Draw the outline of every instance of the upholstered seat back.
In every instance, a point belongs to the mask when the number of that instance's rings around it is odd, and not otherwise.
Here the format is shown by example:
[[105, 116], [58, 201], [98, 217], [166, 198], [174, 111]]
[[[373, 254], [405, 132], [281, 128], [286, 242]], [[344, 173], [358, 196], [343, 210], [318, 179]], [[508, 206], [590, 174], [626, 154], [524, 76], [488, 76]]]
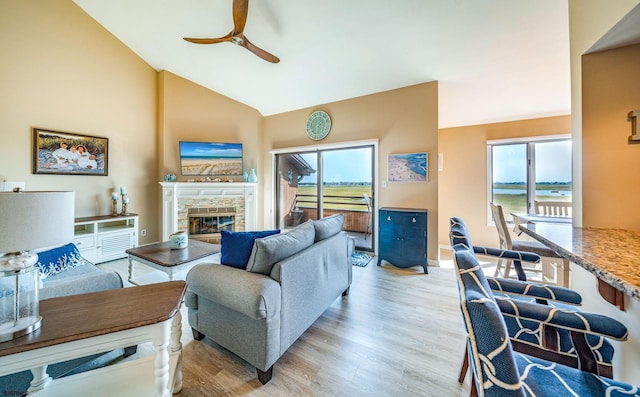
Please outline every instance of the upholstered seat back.
[[[454, 246], [454, 260], [456, 264], [458, 283], [461, 301], [461, 309], [468, 334], [470, 358], [473, 362], [472, 366], [477, 389], [480, 396], [524, 396], [521, 387], [518, 372], [512, 350], [509, 336], [500, 310], [490, 290], [489, 285], [473, 252], [460, 243]], [[487, 338], [487, 334], [493, 337]]]
[[450, 231], [449, 236], [451, 248], [458, 244], [462, 244], [471, 249], [473, 246], [470, 238], [470, 234], [466, 225], [462, 219], [453, 216], [450, 220]]
[[[468, 350], [478, 396], [601, 396], [640, 396], [638, 387], [626, 384], [585, 371], [521, 354], [514, 354], [503, 316], [504, 308], [501, 309], [490, 291], [486, 277], [472, 250], [460, 243], [454, 247], [454, 260], [460, 296], [460, 306], [468, 336]], [[613, 320], [611, 327], [624, 327]], [[555, 314], [562, 314], [560, 310], [554, 310]], [[573, 329], [579, 329], [574, 322]], [[555, 321], [559, 325], [563, 321]]]

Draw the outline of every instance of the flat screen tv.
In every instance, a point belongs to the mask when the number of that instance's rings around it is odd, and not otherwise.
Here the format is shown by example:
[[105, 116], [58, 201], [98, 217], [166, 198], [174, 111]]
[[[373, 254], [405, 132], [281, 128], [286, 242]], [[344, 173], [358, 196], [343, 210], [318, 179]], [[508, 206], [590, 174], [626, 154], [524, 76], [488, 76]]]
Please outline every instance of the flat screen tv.
[[179, 141], [179, 150], [181, 170], [181, 175], [186, 176], [225, 177], [242, 176], [243, 172], [243, 165], [242, 144], [238, 143], [196, 142], [191, 142]]

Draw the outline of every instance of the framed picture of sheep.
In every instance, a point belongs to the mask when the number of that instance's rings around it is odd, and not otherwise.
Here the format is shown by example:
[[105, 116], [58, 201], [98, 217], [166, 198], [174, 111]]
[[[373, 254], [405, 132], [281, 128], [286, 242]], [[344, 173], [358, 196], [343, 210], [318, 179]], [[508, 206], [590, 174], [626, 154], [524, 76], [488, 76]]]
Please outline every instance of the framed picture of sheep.
[[33, 174], [85, 175], [108, 176], [108, 138], [65, 132], [56, 131], [37, 128], [33, 128]]

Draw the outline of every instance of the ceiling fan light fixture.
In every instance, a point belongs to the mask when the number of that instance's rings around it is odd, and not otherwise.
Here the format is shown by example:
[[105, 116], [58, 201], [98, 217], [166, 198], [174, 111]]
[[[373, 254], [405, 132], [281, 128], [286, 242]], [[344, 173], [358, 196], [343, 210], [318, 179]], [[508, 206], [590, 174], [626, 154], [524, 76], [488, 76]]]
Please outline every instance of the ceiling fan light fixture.
[[213, 44], [225, 42], [230, 42], [245, 48], [264, 60], [273, 63], [279, 63], [280, 61], [278, 57], [252, 44], [243, 34], [248, 12], [248, 6], [249, 0], [233, 0], [233, 15], [234, 27], [232, 31], [223, 37], [213, 38], [182, 38], [185, 40], [197, 44]]

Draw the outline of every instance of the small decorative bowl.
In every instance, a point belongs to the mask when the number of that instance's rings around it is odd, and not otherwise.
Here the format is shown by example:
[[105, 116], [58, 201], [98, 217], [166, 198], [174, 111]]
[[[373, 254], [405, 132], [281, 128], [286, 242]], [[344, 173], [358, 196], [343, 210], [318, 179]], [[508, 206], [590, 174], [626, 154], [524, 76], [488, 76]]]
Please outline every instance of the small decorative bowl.
[[186, 232], [184, 231], [179, 231], [174, 233], [169, 236], [169, 245], [170, 249], [183, 249], [187, 247], [188, 245], [188, 237]]

